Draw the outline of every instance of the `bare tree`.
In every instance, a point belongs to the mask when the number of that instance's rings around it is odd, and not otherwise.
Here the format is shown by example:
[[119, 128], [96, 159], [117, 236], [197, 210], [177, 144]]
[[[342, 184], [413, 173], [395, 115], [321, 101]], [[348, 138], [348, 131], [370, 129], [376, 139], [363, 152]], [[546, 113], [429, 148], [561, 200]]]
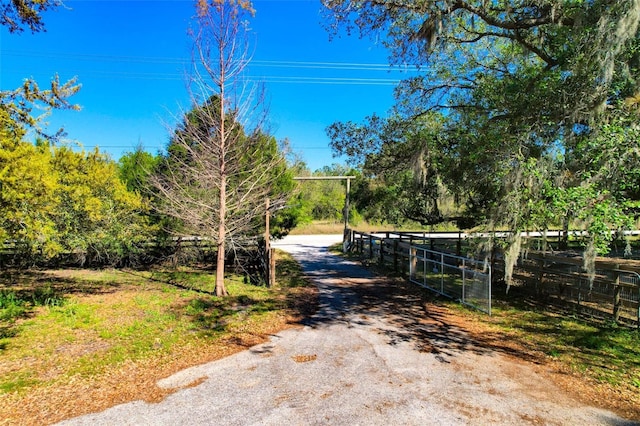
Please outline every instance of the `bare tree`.
[[190, 82], [191, 110], [182, 114], [182, 123], [174, 133], [163, 170], [151, 180], [163, 199], [158, 207], [161, 212], [177, 218], [184, 224], [183, 233], [208, 238], [217, 246], [216, 281], [216, 296], [227, 295], [224, 280], [225, 252], [239, 244], [239, 237], [257, 234], [257, 218], [263, 217], [266, 197], [280, 198], [286, 195], [275, 193], [277, 182], [287, 171], [285, 156], [273, 137], [263, 131], [265, 112], [263, 97], [255, 85], [248, 82], [244, 73], [249, 62], [246, 20], [253, 14], [250, 2], [239, 0], [202, 0], [197, 3], [196, 25], [192, 33], [194, 41], [193, 70]]

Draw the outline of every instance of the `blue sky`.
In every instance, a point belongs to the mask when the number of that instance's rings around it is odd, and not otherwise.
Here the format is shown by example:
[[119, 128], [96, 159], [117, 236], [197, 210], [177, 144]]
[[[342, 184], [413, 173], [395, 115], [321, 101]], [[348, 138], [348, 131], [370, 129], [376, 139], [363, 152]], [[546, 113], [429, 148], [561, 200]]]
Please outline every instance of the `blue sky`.
[[[76, 75], [83, 88], [72, 100], [83, 108], [80, 112], [56, 111], [48, 120], [53, 127], [65, 126], [69, 139], [89, 149], [98, 146], [116, 159], [140, 143], [148, 151], [156, 153], [166, 147], [169, 127], [174, 124], [173, 118], [180, 109], [189, 105], [184, 76], [192, 45], [186, 31], [195, 8], [191, 0], [169, 1], [139, 0], [118, 1], [66, 0], [65, 6], [44, 14], [47, 32], [34, 34], [27, 32], [11, 36], [5, 28], [0, 29], [0, 90], [17, 88], [26, 77], [34, 77], [43, 88], [55, 73], [64, 81]], [[343, 160], [333, 158], [324, 128], [336, 121], [359, 121], [373, 113], [385, 115], [393, 103], [393, 88], [396, 81], [413, 71], [399, 71], [388, 66], [387, 51], [373, 40], [343, 35], [332, 40], [322, 25], [320, 1], [306, 0], [258, 0], [253, 3], [257, 13], [251, 23], [255, 41], [253, 60], [249, 74], [265, 82], [268, 99], [271, 130], [278, 139], [288, 138], [293, 148], [312, 170]]]

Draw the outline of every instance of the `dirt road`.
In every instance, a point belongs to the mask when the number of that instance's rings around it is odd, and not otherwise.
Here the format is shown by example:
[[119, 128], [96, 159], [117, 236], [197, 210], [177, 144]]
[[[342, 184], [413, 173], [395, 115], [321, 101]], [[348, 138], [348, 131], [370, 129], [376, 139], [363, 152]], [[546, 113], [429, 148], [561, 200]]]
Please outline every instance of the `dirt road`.
[[[140, 401], [114, 407], [103, 412], [77, 418], [61, 423], [68, 425], [134, 424], [139, 425], [379, 425], [540, 425], [634, 425], [610, 412], [582, 405], [558, 389], [528, 364], [481, 347], [460, 330], [441, 321], [433, 313], [421, 319], [418, 311], [413, 318], [409, 332], [404, 319], [382, 302], [363, 301], [361, 288], [372, 288], [381, 279], [373, 277], [363, 268], [328, 253], [325, 247], [339, 240], [339, 236], [312, 237], [292, 236], [276, 245], [294, 255], [321, 290], [321, 309], [303, 328], [286, 330], [272, 337], [271, 341], [225, 359], [185, 370], [160, 382], [160, 386], [181, 389], [158, 404], [150, 404]], [[396, 300], [392, 303], [411, 304], [412, 300]]]

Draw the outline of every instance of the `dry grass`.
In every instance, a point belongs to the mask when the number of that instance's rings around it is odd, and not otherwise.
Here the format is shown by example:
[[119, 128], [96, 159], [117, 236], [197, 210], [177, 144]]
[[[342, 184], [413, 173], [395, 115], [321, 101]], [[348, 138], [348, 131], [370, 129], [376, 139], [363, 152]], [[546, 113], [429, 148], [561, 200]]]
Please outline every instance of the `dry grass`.
[[315, 354], [311, 354], [313, 355], [298, 355], [292, 356], [292, 358], [295, 362], [300, 363], [315, 361], [317, 359], [317, 355]]
[[[344, 231], [344, 222], [320, 221], [314, 221], [313, 223], [296, 227], [291, 231], [291, 235], [317, 235], [338, 234], [342, 234]], [[382, 229], [392, 229], [387, 225], [371, 224], [361, 220], [357, 225], [350, 224], [351, 229], [356, 229], [360, 232], [374, 232], [379, 231]]]
[[[322, 221], [315, 221], [312, 223], [299, 226], [293, 229], [290, 233], [292, 235], [313, 235], [342, 234], [344, 231], [344, 222]], [[371, 224], [364, 220], [360, 220], [357, 224], [349, 224], [349, 227], [360, 232], [368, 233], [394, 230], [395, 231], [414, 231], [423, 227], [419, 224], [409, 223], [404, 226], [397, 226], [386, 224]], [[429, 227], [428, 232], [449, 231], [459, 231], [452, 223], [447, 223]]]
[[340, 234], [344, 233], [344, 223], [338, 222], [314, 221], [313, 223], [296, 227], [289, 233], [292, 235], [317, 235]]

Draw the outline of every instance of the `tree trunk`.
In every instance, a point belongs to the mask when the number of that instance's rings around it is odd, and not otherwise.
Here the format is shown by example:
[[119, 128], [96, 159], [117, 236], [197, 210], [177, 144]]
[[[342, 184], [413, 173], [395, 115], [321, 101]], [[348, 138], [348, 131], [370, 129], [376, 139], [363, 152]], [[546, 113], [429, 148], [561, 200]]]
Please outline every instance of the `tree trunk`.
[[[219, 195], [219, 215], [218, 238], [218, 248], [216, 270], [216, 296], [224, 296], [228, 295], [224, 282], [225, 256], [226, 228], [226, 210], [227, 206], [226, 193], [227, 176], [226, 167], [226, 151], [227, 149], [225, 127], [225, 108], [226, 108], [224, 87], [225, 75], [221, 72], [220, 81], [220, 96], [219, 100], [220, 106], [220, 128], [218, 137], [220, 138], [219, 143], [219, 157], [218, 161], [219, 167], [220, 188]], [[224, 57], [221, 50], [220, 55], [220, 61], [221, 69], [223, 69]]]
[[226, 180], [223, 176], [221, 180], [219, 199], [220, 198], [219, 218], [218, 235], [218, 248], [216, 268], [216, 286], [215, 290], [217, 296], [224, 296], [228, 295], [226, 290], [224, 281], [225, 259], [225, 249], [226, 231], [225, 227], [226, 205]]

